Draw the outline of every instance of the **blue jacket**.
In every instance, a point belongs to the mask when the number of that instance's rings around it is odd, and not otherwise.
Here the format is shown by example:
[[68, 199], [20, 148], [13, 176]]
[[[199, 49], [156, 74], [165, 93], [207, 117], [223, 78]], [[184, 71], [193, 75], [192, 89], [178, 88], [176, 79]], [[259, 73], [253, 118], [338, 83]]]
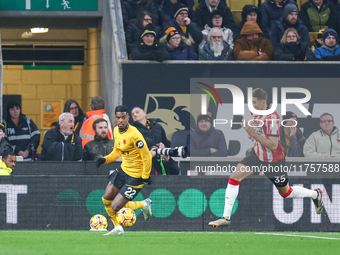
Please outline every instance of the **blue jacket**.
[[9, 114], [5, 121], [6, 123], [6, 134], [10, 144], [12, 145], [15, 154], [17, 155], [19, 151], [29, 150], [29, 154], [28, 158], [32, 158], [33, 147], [34, 149], [34, 156], [40, 141], [40, 132], [34, 122], [29, 118], [25, 115], [21, 113], [19, 117], [19, 121], [17, 127], [12, 120]]
[[275, 4], [271, 3], [271, 0], [267, 0], [267, 1], [261, 4], [259, 8], [262, 15], [262, 21], [263, 29], [267, 30], [269, 34], [269, 32], [270, 26], [271, 28], [272, 23], [276, 21], [283, 16], [284, 7], [288, 4], [293, 4], [297, 5], [295, 1], [291, 0], [284, 0], [278, 6]]
[[193, 46], [189, 46], [182, 41], [181, 41], [179, 45], [176, 49], [171, 49], [167, 43], [165, 46], [170, 55], [172, 60], [197, 60], [197, 56], [192, 47]]
[[207, 42], [204, 46], [199, 52], [199, 60], [234, 60], [233, 51], [234, 50], [230, 48], [229, 44], [224, 41], [223, 40], [224, 48], [224, 49], [219, 57], [215, 57], [213, 52], [211, 51], [210, 46], [210, 42]]
[[286, 29], [290, 27], [294, 27], [297, 31], [300, 38], [299, 41], [302, 42], [308, 43], [310, 46], [310, 40], [309, 33], [307, 27], [303, 24], [302, 20], [298, 18], [296, 23], [293, 25], [289, 24], [283, 16], [279, 20], [273, 23], [270, 29], [269, 38], [273, 45], [274, 46], [280, 42]]
[[315, 49], [314, 53], [316, 58], [323, 60], [327, 60], [329, 61], [336, 60], [340, 60], [340, 49], [339, 45], [337, 45], [333, 48], [328, 48], [328, 47], [324, 45], [320, 47]]

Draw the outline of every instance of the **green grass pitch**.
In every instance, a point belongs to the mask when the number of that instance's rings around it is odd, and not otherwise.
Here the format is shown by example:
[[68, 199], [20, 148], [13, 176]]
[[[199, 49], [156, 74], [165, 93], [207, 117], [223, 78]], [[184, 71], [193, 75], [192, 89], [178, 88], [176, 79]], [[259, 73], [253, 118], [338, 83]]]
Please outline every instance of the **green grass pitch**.
[[253, 254], [296, 254], [300, 255], [309, 254], [329, 255], [336, 254], [340, 254], [340, 233], [316, 232], [230, 232], [226, 231], [220, 232], [178, 232], [132, 231], [126, 230], [124, 236], [103, 236], [103, 232], [77, 231], [56, 231], [50, 230], [46, 231], [20, 230], [0, 230], [0, 255], [76, 255], [97, 254], [101, 255], [110, 254], [126, 254], [165, 255], [169, 254], [173, 255], [180, 254], [190, 255], [205, 254], [233, 254], [237, 255], [244, 254], [248, 255]]

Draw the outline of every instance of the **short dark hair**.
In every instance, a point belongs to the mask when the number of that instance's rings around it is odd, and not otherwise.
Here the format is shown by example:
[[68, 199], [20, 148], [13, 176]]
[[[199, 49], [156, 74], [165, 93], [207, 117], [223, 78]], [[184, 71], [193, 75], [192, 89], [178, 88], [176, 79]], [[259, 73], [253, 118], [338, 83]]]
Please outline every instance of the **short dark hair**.
[[129, 113], [129, 110], [127, 106], [123, 105], [120, 105], [115, 108], [115, 113], [120, 112], [124, 112]]
[[101, 97], [97, 96], [95, 98], [94, 96], [91, 100], [91, 104], [94, 110], [104, 109], [105, 105], [105, 103], [103, 99]]
[[254, 97], [258, 99], [259, 100], [267, 100], [268, 95], [267, 95], [266, 91], [261, 88], [257, 88], [253, 90], [252, 93], [252, 97]]
[[108, 124], [107, 120], [101, 118], [99, 119], [98, 119], [94, 121], [92, 126], [94, 131], [96, 131], [96, 126], [98, 123], [105, 122]]
[[5, 150], [2, 154], [2, 158], [4, 159], [8, 159], [7, 158], [9, 155], [14, 156], [16, 156], [14, 152], [9, 150]]
[[332, 117], [332, 121], [334, 121], [334, 118], [332, 114], [325, 112], [327, 113], [323, 113], [320, 117], [320, 121], [321, 123], [321, 119], [322, 117], [327, 115]]

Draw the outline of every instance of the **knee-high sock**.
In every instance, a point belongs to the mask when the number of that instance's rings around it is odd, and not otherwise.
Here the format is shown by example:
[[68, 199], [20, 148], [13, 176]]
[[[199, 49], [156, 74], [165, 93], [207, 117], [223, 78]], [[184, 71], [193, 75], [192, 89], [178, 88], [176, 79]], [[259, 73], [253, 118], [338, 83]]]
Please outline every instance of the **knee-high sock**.
[[113, 200], [107, 200], [103, 198], [102, 199], [103, 203], [108, 214], [114, 226], [120, 225], [119, 224], [116, 217], [117, 212], [112, 209], [111, 205]]
[[284, 194], [280, 194], [282, 197], [287, 198], [303, 198], [307, 197], [312, 199], [316, 199], [317, 195], [317, 193], [315, 190], [311, 190], [300, 186], [293, 186], [292, 188], [291, 186], [288, 192]]
[[143, 203], [142, 201], [136, 202], [132, 202], [130, 201], [126, 203], [124, 207], [127, 208], [129, 208], [133, 210], [140, 209], [143, 207]]
[[230, 178], [228, 182], [228, 185], [226, 189], [225, 198], [225, 205], [224, 210], [223, 217], [228, 218], [230, 218], [232, 209], [236, 198], [237, 198], [239, 190], [239, 184], [240, 182], [236, 180]]

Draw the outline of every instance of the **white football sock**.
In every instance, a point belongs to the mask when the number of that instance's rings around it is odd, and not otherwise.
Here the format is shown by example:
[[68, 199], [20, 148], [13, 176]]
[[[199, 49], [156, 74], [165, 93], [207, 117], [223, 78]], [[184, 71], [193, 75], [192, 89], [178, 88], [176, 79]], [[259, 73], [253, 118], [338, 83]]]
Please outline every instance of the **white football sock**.
[[224, 210], [223, 217], [228, 218], [230, 218], [232, 209], [235, 201], [238, 195], [239, 189], [239, 185], [235, 185], [228, 183], [228, 185], [226, 189], [225, 198], [225, 205]]
[[315, 190], [311, 190], [300, 186], [291, 186], [292, 190], [291, 194], [286, 198], [303, 198], [307, 197], [312, 199], [316, 199], [317, 197], [317, 192]]

